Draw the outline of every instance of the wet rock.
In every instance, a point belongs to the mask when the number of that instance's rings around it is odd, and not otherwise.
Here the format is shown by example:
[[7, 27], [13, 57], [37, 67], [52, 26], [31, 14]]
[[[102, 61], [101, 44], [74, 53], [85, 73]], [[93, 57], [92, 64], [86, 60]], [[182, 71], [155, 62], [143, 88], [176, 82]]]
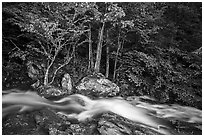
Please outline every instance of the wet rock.
[[73, 130], [73, 133], [76, 135], [80, 135], [86, 130], [78, 124], [72, 124], [70, 127], [71, 130]]
[[98, 128], [99, 131], [101, 135], [129, 135], [131, 134], [131, 130], [127, 127], [121, 124], [117, 124], [117, 125], [113, 123], [106, 120], [100, 120], [99, 123], [100, 128]]
[[[2, 126], [3, 130], [2, 131], [4, 135], [48, 135], [52, 133], [56, 130], [60, 130], [62, 126], [66, 125], [66, 127], [69, 127], [69, 124], [66, 123], [56, 115], [56, 114], [49, 110], [45, 109], [44, 110], [38, 111], [34, 111], [30, 113], [26, 113], [15, 115], [10, 115], [3, 119]], [[58, 133], [61, 134], [61, 132]]]
[[72, 135], [72, 133], [73, 135], [72, 130], [69, 129], [69, 126], [65, 125], [67, 126], [61, 126], [57, 128], [55, 127], [50, 127], [49, 130], [49, 135]]
[[114, 83], [107, 79], [103, 75], [99, 73], [99, 74], [90, 75], [86, 77], [83, 78], [80, 83], [80, 84], [75, 88], [81, 92], [86, 91], [91, 91], [92, 93], [93, 94], [97, 96], [116, 96], [119, 91], [119, 87]]
[[99, 135], [99, 134], [97, 130], [97, 125], [95, 121], [91, 121], [84, 123], [72, 124], [71, 123], [70, 128], [73, 132], [71, 132], [75, 135]]
[[30, 132], [35, 130], [36, 129], [35, 124], [35, 122], [33, 118], [28, 116], [29, 115], [11, 115], [7, 116], [4, 120], [3, 118], [2, 125], [2, 134], [5, 135], [21, 135], [30, 134]]
[[56, 99], [64, 96], [68, 94], [67, 91], [68, 90], [64, 90], [53, 86], [48, 86], [50, 87], [44, 87], [41, 89], [40, 90], [40, 95], [43, 96], [48, 99], [51, 99], [54, 98], [52, 99], [56, 98]]
[[159, 135], [159, 133], [153, 130], [136, 123], [127, 119], [122, 117], [115, 114], [112, 114], [106, 113], [104, 114], [103, 114], [101, 119], [99, 120], [98, 127], [98, 132], [99, 130], [100, 134], [107, 135]]

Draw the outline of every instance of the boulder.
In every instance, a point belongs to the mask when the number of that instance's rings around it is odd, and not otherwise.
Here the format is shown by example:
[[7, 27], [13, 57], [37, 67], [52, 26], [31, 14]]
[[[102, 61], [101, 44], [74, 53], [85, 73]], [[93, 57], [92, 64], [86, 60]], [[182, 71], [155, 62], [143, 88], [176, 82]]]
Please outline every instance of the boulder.
[[47, 87], [41, 87], [39, 95], [40, 94], [42, 96], [43, 96], [48, 99], [53, 99], [51, 98], [55, 99], [56, 97], [56, 99], [62, 97], [66, 95], [68, 95], [68, 94], [67, 90], [61, 89], [53, 86], [49, 86]]
[[76, 89], [80, 91], [80, 93], [85, 94], [81, 92], [85, 91], [90, 91], [95, 94], [93, 95], [102, 96], [100, 95], [105, 96], [116, 96], [119, 91], [119, 87], [114, 83], [107, 79], [103, 75], [99, 73], [99, 74], [90, 75], [83, 78], [80, 82], [76, 87]]
[[39, 63], [38, 63], [30, 61], [29, 60], [27, 64], [26, 64], [28, 72], [28, 76], [32, 79], [35, 80], [43, 77], [41, 70], [43, 70], [42, 64], [41, 66]]

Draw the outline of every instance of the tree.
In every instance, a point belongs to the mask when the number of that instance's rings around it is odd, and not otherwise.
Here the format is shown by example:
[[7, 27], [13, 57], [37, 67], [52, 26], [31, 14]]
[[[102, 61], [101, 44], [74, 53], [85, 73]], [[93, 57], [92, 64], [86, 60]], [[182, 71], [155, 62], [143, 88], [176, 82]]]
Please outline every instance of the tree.
[[91, 37], [92, 37], [91, 29], [91, 25], [89, 23], [89, 31], [90, 29], [89, 33], [89, 37], [88, 35], [89, 39], [89, 62], [88, 69], [91, 73], [94, 67], [93, 55], [92, 46], [92, 41]]
[[105, 26], [105, 22], [103, 22], [102, 25], [101, 29], [99, 31], [99, 41], [97, 47], [97, 53], [96, 57], [95, 68], [94, 69], [97, 74], [100, 70], [100, 63], [101, 59], [102, 49], [103, 35]]
[[[29, 36], [27, 37], [32, 38], [32, 42], [26, 45], [27, 51], [31, 52], [35, 52], [36, 54], [40, 54], [46, 59], [46, 63], [44, 65], [44, 79], [43, 84], [48, 85], [52, 84], [57, 73], [60, 69], [68, 64], [74, 55], [76, 47], [81, 45], [89, 41], [86, 39], [81, 41], [80, 37], [86, 33], [89, 32], [89, 28], [85, 24], [87, 17], [84, 13], [91, 8], [90, 7], [91, 3], [88, 7], [86, 3], [18, 3], [13, 5], [3, 6], [3, 12], [5, 12], [13, 15], [14, 17], [9, 19], [10, 22], [19, 26], [25, 33], [24, 37]], [[58, 67], [50, 74], [50, 70], [54, 63], [57, 57], [61, 51], [63, 51], [64, 57], [62, 63], [58, 64]], [[48, 76], [52, 74], [52, 78], [50, 81]], [[73, 51], [70, 53], [71, 49]]]
[[[129, 93], [124, 93], [127, 95], [146, 95], [153, 96], [163, 102], [173, 103], [177, 102], [183, 104], [201, 108], [201, 78], [201, 62], [200, 57], [192, 53], [191, 40], [195, 39], [194, 35], [198, 35], [197, 39], [201, 39], [200, 38], [201, 25], [200, 14], [202, 13], [197, 11], [201, 5], [196, 5], [189, 3], [129, 3], [125, 4], [121, 4], [125, 12], [130, 13], [125, 17], [134, 19], [134, 28], [131, 32], [131, 36], [126, 33], [126, 40], [123, 49], [123, 54], [118, 56], [118, 63], [120, 66], [117, 71], [119, 77], [116, 79], [118, 83], [131, 85], [129, 88]], [[194, 45], [194, 50], [199, 48], [201, 46], [198, 44], [196, 48]], [[199, 40], [195, 43], [199, 43], [202, 41]], [[194, 36], [190, 40], [189, 36]], [[128, 92], [128, 89], [124, 90]]]
[[109, 30], [107, 30], [106, 35], [106, 45], [105, 43], [106, 47], [106, 74], [105, 75], [107, 79], [109, 76], [109, 67], [110, 65], [109, 66], [110, 54], [109, 56], [110, 52], [110, 47], [109, 46], [111, 45], [108, 45], [112, 43], [111, 42], [109, 36]]
[[[128, 35], [129, 33], [133, 34], [134, 40], [135, 42], [140, 44], [144, 46], [152, 46], [155, 41], [154, 37], [163, 27], [156, 21], [162, 21], [162, 16], [164, 12], [164, 8], [158, 8], [157, 4], [155, 3], [121, 3], [121, 7], [122, 7], [125, 13], [129, 13], [119, 22], [118, 23], [118, 27], [120, 31], [118, 33], [119, 35], [117, 41], [118, 48], [115, 57], [114, 69], [113, 76], [113, 80], [115, 80], [117, 68], [117, 61], [121, 46], [123, 46], [120, 44], [125, 42], [123, 41], [128, 41]], [[139, 39], [135, 39], [136, 35], [139, 35]]]
[[95, 66], [94, 70], [97, 74], [100, 70], [100, 66], [102, 50], [103, 38], [105, 28], [105, 24], [109, 22], [110, 23], [114, 25], [115, 21], [116, 23], [118, 19], [119, 19], [126, 15], [125, 14], [122, 8], [113, 3], [105, 3], [105, 7], [106, 7], [104, 11], [104, 13], [101, 13], [100, 20], [99, 20], [101, 24], [101, 27], [100, 27], [98, 35], [99, 39], [97, 47], [97, 52]]

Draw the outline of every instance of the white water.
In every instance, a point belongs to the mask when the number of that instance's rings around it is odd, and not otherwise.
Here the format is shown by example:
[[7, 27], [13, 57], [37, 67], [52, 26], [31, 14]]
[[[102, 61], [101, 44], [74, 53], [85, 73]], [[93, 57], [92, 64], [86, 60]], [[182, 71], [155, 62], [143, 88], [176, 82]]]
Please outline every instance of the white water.
[[[2, 113], [3, 117], [11, 113], [28, 111], [32, 111], [37, 109], [41, 109], [45, 107], [49, 107], [53, 109], [57, 108], [58, 112], [61, 112], [65, 114], [71, 114], [75, 113], [75, 110], [79, 110], [79, 114], [74, 116], [76, 118], [85, 120], [85, 117], [92, 117], [99, 113], [103, 113], [108, 111], [112, 112], [129, 119], [136, 122], [153, 127], [157, 127], [160, 123], [154, 119], [156, 117], [172, 121], [181, 121], [189, 123], [193, 123], [198, 124], [197, 128], [202, 130], [202, 111], [193, 107], [183, 106], [176, 104], [169, 105], [163, 104], [153, 104], [141, 101], [141, 97], [143, 99], [155, 101], [155, 99], [150, 98], [146, 96], [140, 97], [136, 97], [138, 96], [127, 98], [127, 101], [120, 99], [112, 98], [106, 99], [92, 100], [85, 96], [78, 94], [74, 94], [74, 95], [63, 98], [58, 101], [52, 102], [46, 99], [41, 97], [35, 93], [29, 92], [22, 93], [18, 91], [17, 93], [10, 92], [2, 97], [2, 102], [3, 106]], [[84, 104], [82, 105], [79, 100], [83, 100]], [[67, 102], [67, 105], [62, 105], [63, 102]], [[70, 107], [71, 104], [71, 109]], [[81, 109], [86, 109], [84, 110]]]

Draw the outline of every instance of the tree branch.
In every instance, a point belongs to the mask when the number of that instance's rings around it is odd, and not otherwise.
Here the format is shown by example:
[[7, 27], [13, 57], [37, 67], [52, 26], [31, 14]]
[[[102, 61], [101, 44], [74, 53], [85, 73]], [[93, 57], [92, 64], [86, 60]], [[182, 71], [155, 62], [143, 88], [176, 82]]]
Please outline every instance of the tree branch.
[[14, 50], [16, 47], [19, 51], [21, 49], [11, 40], [8, 40], [12, 42], [11, 43], [15, 46]]
[[48, 85], [53, 83], [57, 73], [60, 69], [66, 65], [71, 61], [72, 57], [70, 57], [68, 61], [67, 61], [63, 64], [58, 67], [55, 71], [52, 78], [51, 83], [50, 81]]
[[77, 44], [77, 47], [87, 42], [89, 42], [89, 40], [85, 40], [81, 42], [82, 43]]

